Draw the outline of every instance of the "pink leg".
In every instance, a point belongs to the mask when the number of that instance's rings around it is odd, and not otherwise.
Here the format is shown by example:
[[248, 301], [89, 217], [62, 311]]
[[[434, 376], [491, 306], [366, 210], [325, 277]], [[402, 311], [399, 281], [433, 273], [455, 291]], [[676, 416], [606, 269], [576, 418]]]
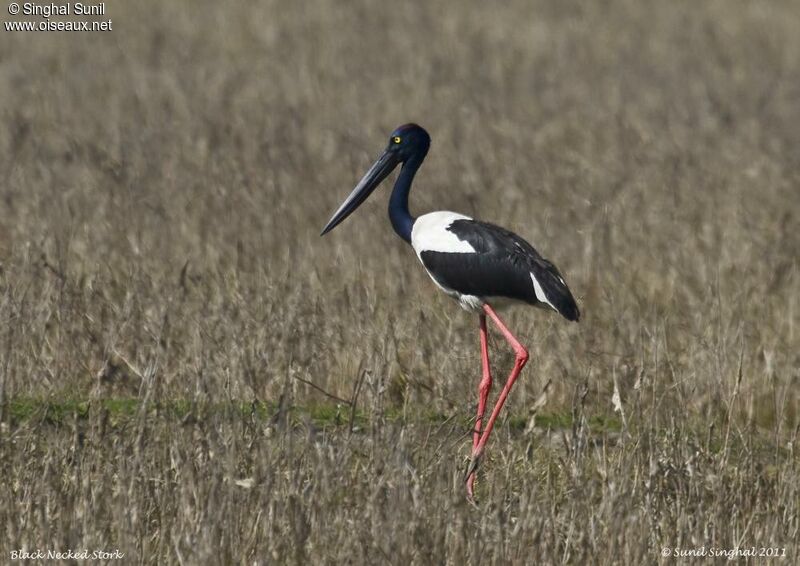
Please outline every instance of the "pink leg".
[[[506, 400], [511, 388], [528, 360], [529, 355], [526, 349], [516, 338], [505, 325], [494, 310], [486, 303], [483, 307], [485, 313], [489, 316], [515, 351], [516, 358], [514, 366], [505, 385], [502, 390], [477, 444], [473, 449], [471, 461], [466, 477], [472, 477], [478, 465], [479, 460], [483, 453], [484, 448], [500, 411]], [[471, 498], [471, 489], [468, 478], [468, 496]]]
[[[485, 412], [486, 402], [492, 386], [492, 379], [491, 375], [488, 351], [488, 339], [485, 314], [480, 313], [480, 338], [482, 365], [482, 378], [478, 387], [478, 403], [477, 414], [473, 434], [473, 450], [477, 447], [480, 439], [482, 423]], [[467, 478], [467, 486], [468, 496], [472, 499], [475, 477], [475, 471]]]

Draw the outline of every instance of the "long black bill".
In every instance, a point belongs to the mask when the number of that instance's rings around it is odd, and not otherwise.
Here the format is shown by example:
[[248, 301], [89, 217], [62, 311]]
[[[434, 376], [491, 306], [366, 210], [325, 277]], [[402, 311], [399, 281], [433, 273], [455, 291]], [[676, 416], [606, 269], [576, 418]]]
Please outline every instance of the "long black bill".
[[334, 228], [339, 224], [360, 206], [375, 189], [392, 171], [400, 161], [395, 154], [396, 153], [386, 150], [370, 168], [351, 193], [340, 206], [323, 229], [320, 235], [323, 236]]

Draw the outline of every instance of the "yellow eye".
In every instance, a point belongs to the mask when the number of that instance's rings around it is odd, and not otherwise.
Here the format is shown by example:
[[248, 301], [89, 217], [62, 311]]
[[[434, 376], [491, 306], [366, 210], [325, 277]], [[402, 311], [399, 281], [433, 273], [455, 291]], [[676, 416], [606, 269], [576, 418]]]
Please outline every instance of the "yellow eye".
[[401, 143], [401, 137], [397, 136], [396, 135], [393, 139], [393, 141], [396, 145], [397, 144]]

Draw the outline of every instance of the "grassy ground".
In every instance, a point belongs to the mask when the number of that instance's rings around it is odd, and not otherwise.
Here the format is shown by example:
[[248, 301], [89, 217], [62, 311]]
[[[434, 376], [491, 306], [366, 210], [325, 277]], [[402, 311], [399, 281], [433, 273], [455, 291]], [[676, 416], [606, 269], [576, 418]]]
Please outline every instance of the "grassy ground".
[[[800, 152], [800, 5], [793, 1], [611, 2], [392, 3], [282, 2], [107, 2], [112, 33], [0, 33], [0, 557], [14, 550], [121, 550], [130, 564], [272, 563], [674, 563], [661, 549], [779, 548], [795, 563], [800, 535], [800, 483], [797, 448], [800, 419]], [[430, 130], [434, 144], [412, 195], [412, 212], [451, 208], [516, 230], [560, 266], [585, 315], [577, 326], [532, 308], [508, 312], [508, 323], [530, 347], [532, 359], [512, 394], [479, 474], [477, 510], [464, 501], [463, 484], [479, 369], [477, 321], [439, 293], [385, 220], [386, 188], [332, 234], [319, 240], [319, 230], [397, 125], [412, 119]], [[513, 359], [499, 334], [491, 340], [497, 384]]]

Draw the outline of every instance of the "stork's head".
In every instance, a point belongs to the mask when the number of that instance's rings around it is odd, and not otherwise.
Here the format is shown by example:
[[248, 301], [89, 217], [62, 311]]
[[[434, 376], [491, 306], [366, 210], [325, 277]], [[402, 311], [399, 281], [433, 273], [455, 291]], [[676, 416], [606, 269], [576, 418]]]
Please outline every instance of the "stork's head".
[[328, 233], [359, 207], [366, 199], [395, 168], [399, 163], [405, 163], [411, 159], [423, 159], [430, 146], [430, 137], [426, 130], [417, 124], [410, 123], [398, 127], [391, 133], [387, 147], [382, 154], [370, 168], [351, 193], [340, 206], [323, 229], [321, 235]]
[[399, 162], [404, 162], [414, 156], [419, 155], [423, 157], [427, 152], [430, 146], [430, 137], [427, 131], [419, 125], [413, 123], [409, 123], [398, 127], [391, 134], [386, 151], [397, 155]]

